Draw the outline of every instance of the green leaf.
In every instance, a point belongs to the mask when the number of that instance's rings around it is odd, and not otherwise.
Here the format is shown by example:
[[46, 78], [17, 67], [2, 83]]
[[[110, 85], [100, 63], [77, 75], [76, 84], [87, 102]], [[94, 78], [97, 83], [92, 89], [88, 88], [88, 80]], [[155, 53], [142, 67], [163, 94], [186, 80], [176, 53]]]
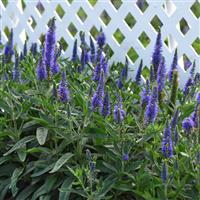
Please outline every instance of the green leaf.
[[100, 190], [98, 194], [98, 197], [102, 198], [103, 197], [109, 192], [115, 183], [117, 179], [112, 177], [109, 177], [103, 181], [103, 185], [102, 185]]
[[26, 137], [25, 137], [17, 142], [9, 151], [4, 154], [4, 156], [8, 155], [15, 151], [16, 150], [21, 148], [24, 147], [25, 144], [34, 140], [35, 138], [35, 136], [28, 136]]
[[49, 172], [52, 173], [53, 173], [57, 171], [70, 159], [73, 155], [72, 153], [68, 153], [64, 154], [60, 159], [59, 158], [55, 164], [54, 168]]
[[1, 157], [0, 160], [0, 165], [4, 163], [10, 159], [12, 158], [10, 157]]
[[27, 187], [23, 190], [17, 195], [16, 200], [26, 200], [27, 198], [28, 197], [36, 190], [37, 186], [35, 185], [31, 185]]
[[9, 185], [6, 185], [2, 191], [1, 191], [0, 195], [0, 199], [3, 199], [1, 200], [5, 199], [5, 197], [9, 189]]
[[59, 177], [52, 175], [54, 176], [51, 176], [47, 177], [44, 184], [36, 190], [32, 197], [32, 200], [36, 200], [36, 199], [38, 200], [38, 197], [43, 196], [41, 195], [47, 194], [52, 190], [58, 178]]
[[[59, 195], [59, 200], [68, 200], [69, 199], [70, 191], [71, 187], [74, 180], [74, 178], [72, 177], [67, 177], [67, 178], [63, 183], [60, 189], [58, 190], [60, 190]], [[68, 191], [62, 192], [63, 189], [68, 190], [70, 190]]]
[[36, 137], [38, 141], [38, 142], [40, 145], [44, 145], [48, 134], [48, 129], [44, 127], [40, 127], [38, 128], [37, 129], [36, 133]]
[[38, 171], [31, 175], [31, 177], [35, 177], [40, 176], [45, 173], [52, 169], [54, 165], [55, 164], [50, 164], [52, 165], [49, 165], [45, 168], [41, 169], [43, 170]]
[[187, 158], [191, 157], [186, 153], [184, 152], [180, 152], [181, 155], [185, 157], [189, 157]]
[[16, 196], [16, 195], [18, 191], [18, 189], [16, 185], [18, 181], [19, 176], [22, 174], [23, 170], [23, 168], [16, 168], [13, 173], [11, 179], [11, 183], [9, 188], [11, 189], [13, 197]]
[[18, 150], [17, 151], [18, 156], [21, 161], [24, 162], [26, 158], [27, 154], [26, 149], [26, 145], [23, 146], [25, 147], [23, 147]]

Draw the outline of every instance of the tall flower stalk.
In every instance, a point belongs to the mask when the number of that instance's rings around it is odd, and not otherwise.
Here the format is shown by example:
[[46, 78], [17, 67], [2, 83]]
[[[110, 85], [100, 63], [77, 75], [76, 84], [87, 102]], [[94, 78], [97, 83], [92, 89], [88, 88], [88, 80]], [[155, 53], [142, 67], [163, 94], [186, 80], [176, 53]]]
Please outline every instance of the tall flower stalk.
[[143, 64], [143, 61], [141, 60], [140, 64], [137, 71], [135, 79], [136, 80], [136, 84], [140, 84], [141, 80], [141, 76]]
[[174, 54], [172, 63], [170, 69], [168, 73], [168, 77], [170, 83], [171, 81], [172, 83], [173, 77], [174, 70], [177, 70], [177, 66], [178, 58], [177, 49], [176, 49]]
[[42, 81], [47, 79], [47, 72], [46, 65], [44, 59], [44, 49], [42, 49], [42, 55], [39, 59], [38, 64], [36, 69], [37, 77], [38, 80]]
[[51, 69], [51, 72], [54, 67], [54, 59], [56, 40], [56, 36], [55, 32], [56, 28], [55, 23], [55, 18], [52, 18], [50, 22], [50, 24], [47, 34], [46, 32], [45, 43], [45, 55], [44, 53], [45, 62], [48, 72], [48, 76], [50, 76], [50, 71]]
[[92, 98], [92, 109], [93, 111], [98, 108], [100, 109], [98, 110], [101, 110], [103, 106], [103, 102], [104, 90], [104, 73], [102, 69], [101, 71], [100, 78], [98, 84], [97, 89], [94, 94]]
[[70, 97], [69, 92], [69, 90], [67, 86], [66, 79], [66, 74], [64, 71], [62, 74], [62, 80], [60, 82], [58, 90], [58, 96], [61, 102], [65, 103], [69, 102]]
[[14, 56], [14, 49], [13, 44], [14, 46], [13, 41], [13, 29], [11, 29], [11, 30], [8, 41], [5, 46], [4, 53], [5, 59], [5, 63], [9, 63], [11, 60], [13, 54]]
[[158, 99], [158, 94], [157, 87], [154, 87], [149, 101], [148, 102], [146, 109], [145, 116], [145, 120], [146, 124], [154, 123], [156, 119], [158, 111], [158, 107], [157, 103]]
[[101, 109], [101, 113], [104, 118], [110, 115], [111, 111], [110, 98], [108, 90], [107, 90], [103, 100], [103, 105]]
[[162, 58], [158, 68], [157, 78], [158, 94], [158, 99], [159, 105], [162, 109], [163, 105], [163, 90], [165, 86], [166, 72], [165, 58], [163, 56]]
[[122, 99], [123, 98], [119, 97], [119, 101], [114, 107], [114, 119], [116, 123], [120, 123], [124, 120], [125, 116], [125, 111], [123, 110]]
[[161, 36], [161, 32], [160, 29], [157, 35], [156, 42], [154, 47], [154, 51], [152, 57], [152, 63], [154, 71], [155, 81], [157, 78], [157, 73], [160, 61], [161, 61], [162, 55], [162, 43]]

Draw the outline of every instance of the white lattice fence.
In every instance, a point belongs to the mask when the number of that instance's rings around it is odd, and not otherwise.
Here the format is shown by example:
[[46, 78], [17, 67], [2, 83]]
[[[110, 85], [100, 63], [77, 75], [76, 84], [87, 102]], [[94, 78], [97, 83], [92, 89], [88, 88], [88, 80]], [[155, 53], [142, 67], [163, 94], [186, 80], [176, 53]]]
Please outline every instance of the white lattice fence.
[[174, 50], [178, 46], [180, 80], [183, 84], [189, 73], [184, 70], [183, 58], [186, 56], [192, 62], [196, 59], [197, 66], [196, 71], [200, 73], [200, 64], [199, 51], [196, 45], [200, 45], [199, 41], [200, 35], [200, 24], [199, 15], [194, 12], [194, 8], [197, 10], [200, 3], [194, 0], [172, 0], [163, 1], [154, 0], [144, 1], [142, 0], [137, 3], [133, 0], [96, 0], [72, 0], [50, 0], [52, 1], [41, 0], [39, 5], [37, 0], [28, 0], [23, 2], [26, 4], [21, 5], [21, 1], [8, 1], [6, 4], [3, 0], [0, 2], [1, 12], [1, 29], [3, 37], [3, 42], [7, 41], [6, 32], [9, 28], [13, 27], [14, 31], [14, 41], [17, 43], [18, 47], [22, 49], [25, 37], [25, 35], [29, 36], [28, 45], [32, 42], [39, 42], [42, 34], [46, 32], [49, 19], [56, 15], [57, 20], [56, 24], [57, 28], [57, 40], [61, 40], [65, 45], [65, 56], [71, 56], [72, 47], [75, 38], [78, 38], [78, 32], [82, 30], [95, 37], [97, 30], [102, 27], [107, 37], [108, 44], [113, 53], [110, 61], [120, 61], [124, 62], [127, 53], [135, 70], [138, 66], [141, 58], [143, 59], [144, 65], [149, 66], [151, 61], [151, 57], [157, 33], [156, 30], [159, 26], [162, 27], [162, 38], [165, 42], [163, 46], [163, 53], [166, 58], [168, 68], [172, 60]]

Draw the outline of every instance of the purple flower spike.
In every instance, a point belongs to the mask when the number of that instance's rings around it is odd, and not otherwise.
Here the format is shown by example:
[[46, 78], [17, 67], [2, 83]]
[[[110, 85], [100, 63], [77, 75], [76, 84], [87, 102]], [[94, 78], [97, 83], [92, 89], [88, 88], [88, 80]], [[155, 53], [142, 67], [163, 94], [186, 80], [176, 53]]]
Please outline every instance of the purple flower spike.
[[104, 57], [103, 60], [103, 66], [102, 67], [104, 71], [105, 77], [108, 75], [108, 62], [107, 58]]
[[41, 81], [44, 80], [48, 79], [47, 78], [47, 71], [44, 59], [43, 55], [44, 57], [44, 48], [42, 51], [42, 56], [39, 60], [38, 65], [36, 70], [37, 74], [37, 79]]
[[30, 50], [34, 57], [37, 53], [37, 43], [32, 43]]
[[59, 85], [58, 92], [58, 96], [60, 100], [60, 101], [64, 103], [69, 102], [69, 97], [70, 99], [69, 92], [66, 82], [66, 74], [64, 71], [62, 74], [62, 79]]
[[128, 76], [128, 70], [129, 64], [128, 59], [126, 56], [125, 63], [125, 64], [122, 70], [121, 74], [122, 78], [126, 80]]
[[189, 134], [191, 133], [191, 132], [194, 127], [194, 123], [192, 119], [190, 118], [185, 118], [182, 123], [182, 127], [188, 135]]
[[148, 78], [146, 81], [146, 85], [141, 94], [141, 104], [142, 108], [145, 108], [147, 105], [150, 99], [150, 93], [149, 95], [150, 91], [150, 84]]
[[177, 50], [176, 48], [173, 59], [170, 69], [170, 70], [168, 74], [169, 83], [170, 82], [172, 82], [173, 76], [173, 71], [177, 69], [177, 65], [178, 59]]
[[104, 73], [102, 69], [101, 72], [101, 73], [97, 88], [97, 89], [92, 98], [92, 108], [93, 112], [96, 108], [99, 108], [101, 111], [103, 104], [104, 88]]
[[45, 38], [45, 61], [47, 69], [51, 69], [49, 68], [53, 67], [54, 59], [55, 47], [56, 41], [55, 28], [56, 30], [55, 22], [55, 18], [52, 18], [51, 21], [51, 23]]
[[102, 117], [106, 117], [110, 115], [111, 110], [110, 101], [110, 97], [108, 92], [107, 90], [105, 97], [104, 95], [102, 110], [101, 108], [101, 114], [104, 116]]
[[153, 123], [155, 122], [157, 116], [158, 110], [157, 100], [158, 96], [157, 87], [154, 87], [149, 101], [146, 108], [145, 117], [146, 124]]
[[178, 122], [179, 110], [177, 109], [171, 121], [171, 126], [172, 130], [174, 130]]
[[19, 66], [19, 59], [17, 53], [15, 56], [15, 63], [13, 71], [13, 80], [16, 81], [20, 81], [20, 77]]
[[150, 81], [152, 84], [155, 80], [155, 76], [153, 66], [151, 64], [150, 71], [150, 75], [149, 79], [150, 77]]
[[123, 162], [124, 161], [128, 161], [129, 159], [129, 155], [128, 154], [124, 154], [122, 157]]
[[161, 35], [161, 31], [159, 31], [157, 36], [155, 45], [154, 50], [152, 57], [152, 61], [154, 72], [155, 78], [158, 78], [156, 77], [160, 61], [161, 61], [162, 55], [162, 44]]
[[125, 116], [125, 111], [123, 110], [122, 101], [121, 97], [119, 97], [119, 103], [114, 106], [114, 119], [116, 123], [120, 123], [124, 120]]
[[184, 96], [187, 96], [188, 95], [190, 91], [190, 87], [194, 84], [193, 79], [190, 77], [187, 81], [184, 87], [183, 92]]
[[94, 74], [92, 80], [97, 81], [95, 82], [99, 81], [101, 71], [103, 67], [103, 56], [101, 51], [100, 60], [97, 64], [94, 70]]
[[163, 88], [164, 90], [165, 85], [166, 71], [165, 60], [163, 56], [162, 59], [159, 65], [158, 71], [157, 78], [158, 92], [162, 92]]
[[12, 28], [9, 36], [9, 39], [5, 46], [4, 52], [5, 58], [6, 63], [10, 61], [11, 58], [14, 53], [13, 42], [13, 30]]
[[143, 61], [141, 60], [137, 73], [135, 79], [137, 84], [140, 84], [141, 80], [141, 76], [143, 64]]
[[121, 74], [117, 82], [117, 86], [120, 90], [123, 86], [123, 79]]
[[60, 69], [60, 67], [57, 61], [57, 57], [55, 53], [54, 56], [53, 64], [50, 69], [51, 69], [52, 74], [56, 74], [59, 73]]
[[77, 39], [75, 39], [73, 49], [72, 56], [72, 60], [71, 58], [72, 62], [76, 62], [78, 60], [77, 49]]
[[24, 58], [27, 54], [27, 41], [25, 41], [23, 49], [23, 56]]
[[199, 105], [200, 103], [200, 91], [197, 95], [196, 102], [197, 100], [197, 105]]
[[192, 76], [194, 79], [195, 74], [196, 64], [194, 60], [193, 65], [190, 71], [191, 78]]
[[177, 127], [175, 127], [174, 134], [174, 144], [176, 145], [178, 143], [179, 137]]
[[168, 175], [168, 172], [167, 167], [165, 162], [164, 162], [162, 167], [162, 171], [161, 175], [163, 183], [166, 184]]
[[173, 156], [173, 146], [171, 132], [171, 128], [168, 123], [167, 123], [166, 127], [164, 131], [162, 143], [162, 153], [165, 158], [172, 158]]
[[100, 49], [102, 49], [105, 44], [106, 38], [104, 33], [101, 27], [100, 32], [97, 37], [97, 43]]
[[90, 35], [90, 59], [92, 63], [95, 63], [96, 60], [95, 49], [94, 43], [92, 38]]

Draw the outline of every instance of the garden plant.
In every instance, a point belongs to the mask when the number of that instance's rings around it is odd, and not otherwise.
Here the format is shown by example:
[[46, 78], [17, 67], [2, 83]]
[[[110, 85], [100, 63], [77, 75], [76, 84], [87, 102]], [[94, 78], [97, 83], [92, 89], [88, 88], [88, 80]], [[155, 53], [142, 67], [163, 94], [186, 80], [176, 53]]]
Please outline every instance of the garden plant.
[[[52, 17], [43, 43], [39, 46], [34, 42], [29, 50], [25, 41], [23, 52], [19, 53], [15, 48], [13, 38], [14, 30], [10, 30], [9, 39], [6, 44], [1, 44], [0, 91], [0, 200], [68, 200], [79, 200], [83, 199], [94, 200], [168, 200], [187, 200], [200, 200], [200, 73], [195, 66], [195, 60], [188, 70], [190, 75], [184, 87], [180, 87], [179, 82], [178, 47], [174, 53], [173, 58], [164, 58], [162, 54], [162, 30], [159, 31], [155, 43], [155, 47], [152, 51], [152, 60], [149, 64], [149, 70], [143, 66], [142, 59], [137, 69], [136, 77], [129, 76], [130, 69], [129, 59], [124, 55], [124, 63], [115, 62], [109, 63], [110, 55], [106, 48], [106, 36], [101, 28], [97, 38], [89, 38], [90, 43], [86, 43], [87, 34], [80, 32], [80, 37], [75, 40], [71, 58], [67, 58], [62, 55], [62, 45], [57, 44], [56, 37], [56, 21]], [[165, 59], [170, 59], [172, 63], [168, 71], [165, 63]]]

